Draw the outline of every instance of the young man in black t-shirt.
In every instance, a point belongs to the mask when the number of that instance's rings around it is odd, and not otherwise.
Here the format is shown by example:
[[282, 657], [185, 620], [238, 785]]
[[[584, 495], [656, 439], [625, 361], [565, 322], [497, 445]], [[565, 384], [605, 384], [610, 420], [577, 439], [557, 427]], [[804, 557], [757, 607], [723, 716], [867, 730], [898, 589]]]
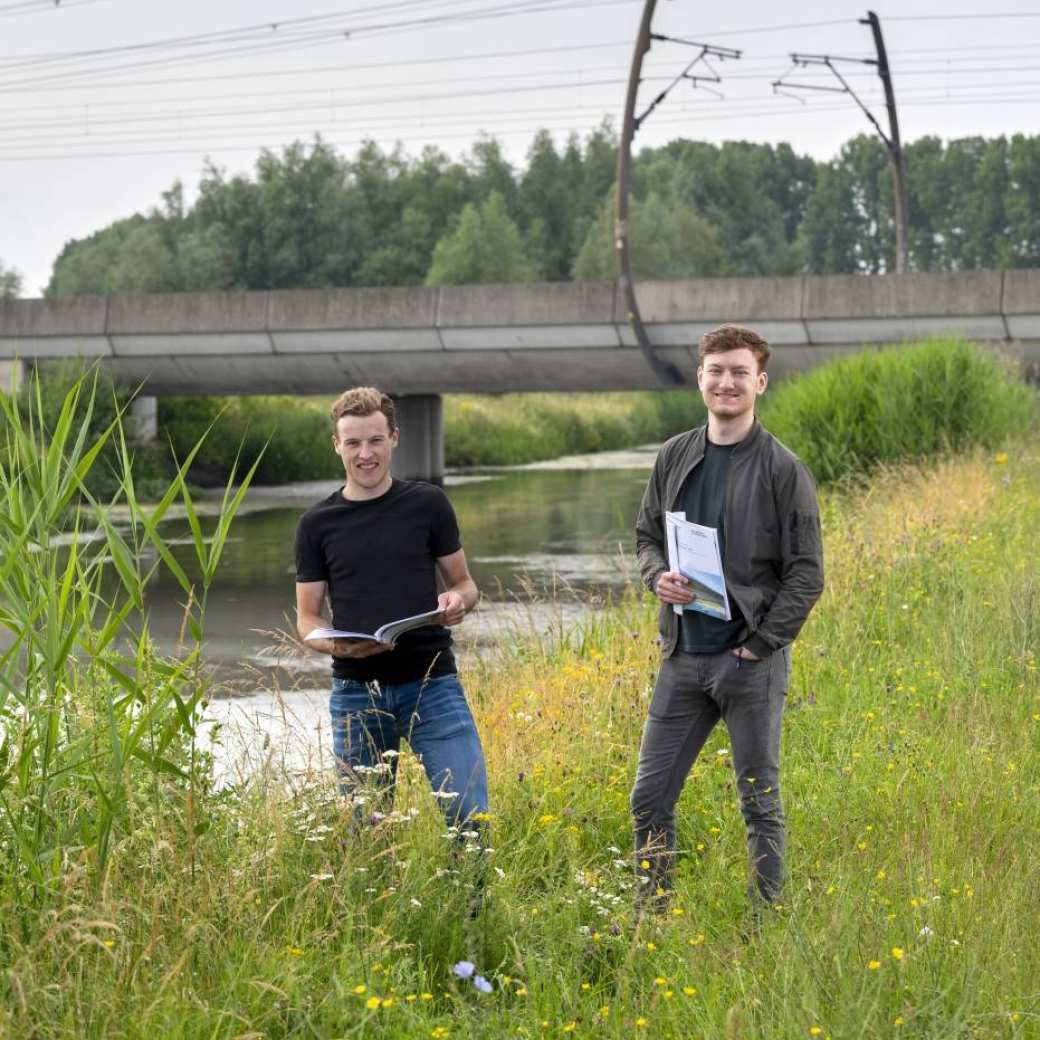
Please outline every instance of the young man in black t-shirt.
[[[452, 505], [442, 490], [425, 482], [396, 480], [391, 477], [391, 459], [399, 437], [393, 401], [375, 388], [359, 387], [344, 392], [331, 407], [334, 449], [344, 463], [346, 485], [302, 515], [295, 535], [297, 626], [302, 639], [315, 628], [328, 627], [322, 611], [328, 600], [335, 630], [371, 633], [387, 622], [439, 609], [439, 622], [401, 634], [393, 650], [373, 641], [340, 638], [308, 641], [306, 646], [332, 657], [333, 682], [330, 704], [335, 757], [348, 790], [369, 770], [376, 768], [389, 780], [390, 793], [402, 736], [421, 760], [449, 824], [460, 824], [487, 810], [487, 776], [480, 740], [456, 672], [450, 631], [477, 603], [479, 593], [469, 573]], [[446, 591], [437, 593], [438, 576]]]

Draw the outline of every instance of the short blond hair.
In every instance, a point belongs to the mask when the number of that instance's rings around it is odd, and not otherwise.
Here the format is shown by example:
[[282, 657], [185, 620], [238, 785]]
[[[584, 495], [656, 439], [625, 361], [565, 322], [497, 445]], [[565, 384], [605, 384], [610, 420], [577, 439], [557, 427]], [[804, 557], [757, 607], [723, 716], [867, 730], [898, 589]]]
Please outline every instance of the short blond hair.
[[381, 412], [386, 418], [390, 433], [397, 431], [396, 411], [392, 398], [375, 387], [356, 387], [344, 391], [332, 404], [330, 412], [334, 433], [339, 419], [345, 416], [366, 416]]
[[698, 348], [699, 364], [703, 364], [707, 355], [714, 353], [721, 353], [744, 348], [750, 349], [755, 356], [760, 372], [765, 370], [770, 354], [770, 349], [766, 340], [752, 329], [733, 323], [726, 323], [702, 335]]

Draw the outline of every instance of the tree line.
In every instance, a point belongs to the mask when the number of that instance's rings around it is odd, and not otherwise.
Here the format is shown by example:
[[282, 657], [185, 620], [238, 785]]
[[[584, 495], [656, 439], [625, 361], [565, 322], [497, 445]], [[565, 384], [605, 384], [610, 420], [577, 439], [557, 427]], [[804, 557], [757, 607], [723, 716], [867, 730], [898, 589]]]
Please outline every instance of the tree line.
[[[116, 221], [90, 236], [67, 243], [55, 263], [47, 295], [202, 290], [311, 288], [481, 282], [589, 280], [614, 278], [613, 189], [618, 141], [609, 123], [583, 138], [574, 135], [560, 148], [547, 130], [536, 135], [521, 167], [509, 162], [495, 138], [483, 137], [459, 160], [432, 146], [415, 156], [367, 143], [352, 157], [342, 156], [320, 139], [260, 154], [252, 175], [229, 175], [214, 164], [207, 165], [190, 206], [178, 181], [150, 212]], [[800, 273], [881, 273], [893, 268], [892, 180], [886, 151], [878, 139], [863, 134], [848, 141], [835, 159], [822, 163], [787, 146], [736, 141], [717, 145], [683, 138], [639, 153], [634, 162], [632, 216], [635, 273], [646, 278], [786, 275]], [[934, 270], [1040, 266], [1040, 136], [1016, 135], [1010, 138], [920, 139], [905, 147], [908, 171], [911, 269]]]

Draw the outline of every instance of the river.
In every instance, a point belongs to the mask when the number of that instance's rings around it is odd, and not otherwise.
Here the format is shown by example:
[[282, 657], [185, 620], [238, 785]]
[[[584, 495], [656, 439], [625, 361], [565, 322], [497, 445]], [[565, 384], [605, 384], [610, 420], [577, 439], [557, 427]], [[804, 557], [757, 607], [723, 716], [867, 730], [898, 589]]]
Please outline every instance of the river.
[[[455, 508], [470, 569], [482, 593], [481, 605], [454, 632], [461, 659], [515, 633], [568, 625], [635, 578], [634, 519], [656, 448], [652, 447], [575, 457], [521, 467], [450, 474], [444, 487]], [[293, 536], [300, 512], [335, 489], [334, 481], [250, 489], [232, 531], [208, 600], [205, 622], [205, 657], [215, 676], [207, 716], [220, 725], [218, 768], [222, 780], [253, 773], [264, 760], [289, 769], [328, 765], [327, 701], [328, 661], [319, 655], [300, 655], [292, 637], [294, 597]], [[150, 630], [163, 649], [175, 650], [182, 624], [183, 592], [165, 570], [154, 578], [147, 591]], [[192, 549], [186, 520], [172, 520], [162, 528], [180, 562], [191, 573]]]

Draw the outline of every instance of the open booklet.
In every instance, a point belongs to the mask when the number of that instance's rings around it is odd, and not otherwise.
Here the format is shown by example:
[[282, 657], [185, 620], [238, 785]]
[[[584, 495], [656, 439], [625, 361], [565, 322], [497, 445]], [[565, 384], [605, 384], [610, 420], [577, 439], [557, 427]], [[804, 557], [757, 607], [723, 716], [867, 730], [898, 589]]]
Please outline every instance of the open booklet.
[[726, 621], [733, 620], [727, 594], [716, 529], [686, 521], [684, 512], [665, 512], [669, 568], [683, 574], [688, 580], [695, 598], [691, 604], [672, 606], [677, 615], [687, 611], [698, 611]]
[[378, 628], [375, 633], [366, 633], [351, 631], [345, 631], [329, 628], [315, 628], [305, 637], [306, 641], [321, 639], [338, 638], [370, 641], [394, 646], [401, 635], [410, 630], [435, 623], [435, 619], [442, 613], [439, 608], [421, 614], [389, 622]]

